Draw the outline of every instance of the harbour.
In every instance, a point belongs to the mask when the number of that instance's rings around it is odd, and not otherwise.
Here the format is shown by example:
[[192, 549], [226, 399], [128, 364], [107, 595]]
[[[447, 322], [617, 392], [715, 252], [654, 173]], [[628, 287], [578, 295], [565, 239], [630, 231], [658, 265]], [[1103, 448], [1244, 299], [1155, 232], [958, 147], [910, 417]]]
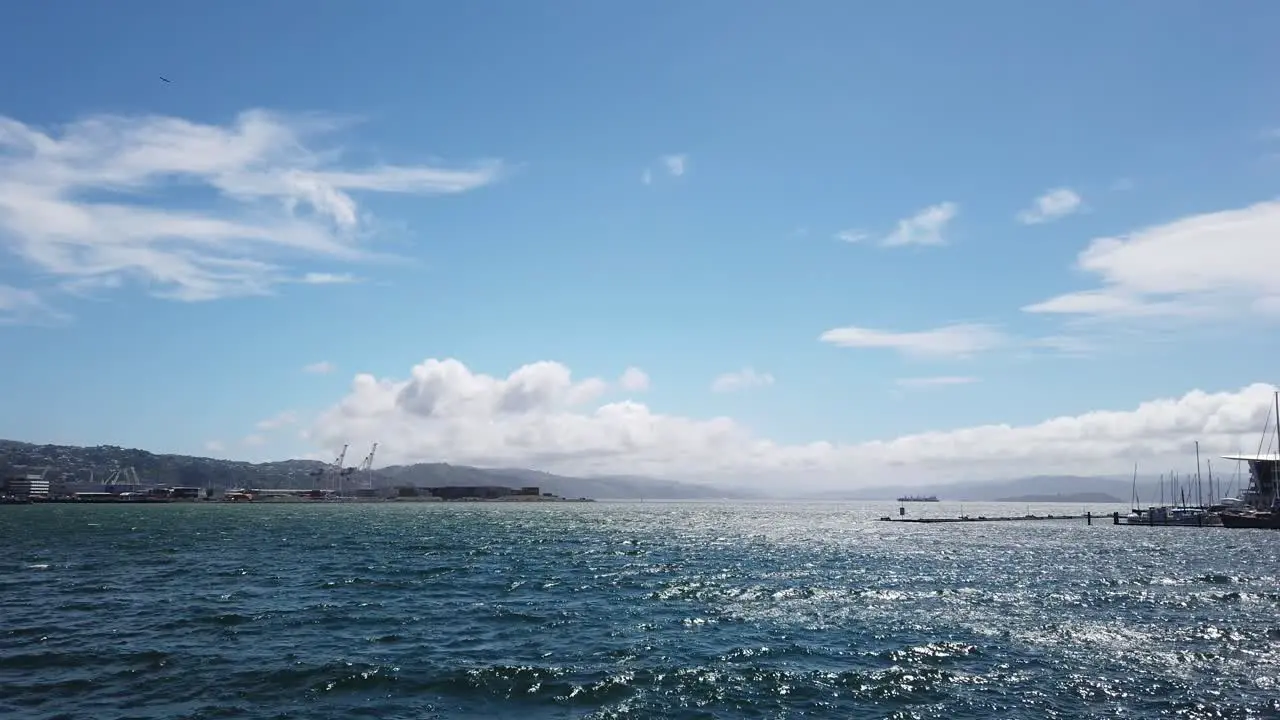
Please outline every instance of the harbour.
[[[1157, 717], [1141, 712], [1164, 701], [1187, 717], [1212, 692], [1223, 717], [1267, 717], [1275, 690], [1251, 684], [1274, 642], [1257, 602], [1232, 598], [1273, 598], [1277, 586], [1250, 554], [1229, 551], [1191, 532], [1087, 527], [1084, 521], [928, 526], [873, 522], [894, 500], [862, 510], [858, 502], [798, 507], [780, 503], [600, 503], [538, 507], [496, 503], [109, 506], [75, 505], [18, 507], [28, 524], [0, 521], [12, 632], [1, 649], [12, 717], [32, 717], [31, 708], [56, 702], [63, 716], [310, 718], [439, 717], [525, 719], [626, 716], [625, 702], [637, 718], [692, 717], [687, 707], [701, 701], [724, 717], [741, 717], [743, 707], [796, 708], [810, 717], [884, 717], [937, 706], [940, 717], [1043, 718], [1047, 695], [1065, 708], [1080, 700], [1073, 676], [1133, 678], [1111, 705], [1065, 717]], [[503, 637], [513, 659], [476, 657], [476, 638]], [[1158, 535], [1158, 546], [1135, 572], [1134, 542]], [[1022, 514], [1007, 504], [965, 504], [973, 515]], [[903, 676], [910, 672], [927, 703], [902, 693]], [[959, 673], [979, 673], [984, 681], [969, 687], [955, 681]], [[1160, 685], [1177, 672], [1195, 685]], [[85, 679], [71, 693], [60, 686], [68, 677]], [[579, 687], [576, 706], [564, 712], [565, 697]], [[1032, 506], [1037, 516], [1071, 509]], [[1205, 627], [1230, 628], [1219, 636], [1205, 635]], [[17, 663], [46, 660], [34, 670]]]
[[[305, 475], [290, 478], [294, 486], [230, 485], [216, 487], [211, 481], [204, 486], [147, 483], [132, 466], [114, 467], [102, 483], [95, 483], [90, 468], [88, 484], [51, 480], [51, 465], [41, 471], [10, 475], [0, 489], [0, 505], [22, 505], [38, 503], [136, 505], [183, 503], [219, 503], [242, 504], [291, 503], [360, 505], [374, 503], [497, 502], [537, 503], [594, 502], [589, 497], [563, 497], [530, 483], [449, 485], [375, 482], [374, 460], [379, 446], [376, 442], [358, 465], [346, 466], [347, 445], [331, 463], [313, 462]], [[936, 494], [904, 494], [898, 497], [898, 517], [883, 515], [875, 520], [912, 524], [1002, 523], [1084, 520], [1087, 525], [1110, 518], [1111, 524], [1138, 527], [1209, 527], [1235, 529], [1280, 529], [1280, 514], [1277, 510], [1280, 466], [1280, 454], [1270, 451], [1280, 445], [1280, 393], [1273, 393], [1274, 413], [1268, 413], [1257, 453], [1218, 456], [1248, 467], [1247, 482], [1239, 476], [1240, 493], [1230, 497], [1213, 473], [1212, 459], [1207, 461], [1208, 474], [1202, 479], [1199, 442], [1194, 443], [1195, 472], [1184, 477], [1174, 472], [1160, 475], [1156, 492], [1160, 502], [1144, 505], [1139, 497], [1138, 466], [1134, 466], [1128, 512], [1076, 506], [1080, 512], [1031, 512], [991, 514], [964, 513], [963, 504], [954, 516]], [[486, 474], [484, 479], [517, 478], [498, 474]], [[922, 513], [908, 516], [907, 506], [918, 507]]]
[[23, 472], [0, 478], [0, 505], [65, 504], [149, 505], [179, 503], [215, 503], [248, 504], [277, 503], [346, 504], [430, 502], [593, 502], [588, 497], [563, 497], [530, 484], [420, 485], [408, 484], [378, 487], [373, 466], [378, 444], [374, 443], [365, 458], [356, 466], [345, 466], [348, 446], [344, 446], [334, 461], [309, 472], [299, 487], [266, 487], [255, 484], [221, 487], [208, 484], [202, 487], [160, 484], [146, 481], [132, 466], [114, 468], [101, 483], [95, 481], [91, 470], [87, 482], [68, 482], [51, 479], [52, 467], [46, 466], [38, 472]]

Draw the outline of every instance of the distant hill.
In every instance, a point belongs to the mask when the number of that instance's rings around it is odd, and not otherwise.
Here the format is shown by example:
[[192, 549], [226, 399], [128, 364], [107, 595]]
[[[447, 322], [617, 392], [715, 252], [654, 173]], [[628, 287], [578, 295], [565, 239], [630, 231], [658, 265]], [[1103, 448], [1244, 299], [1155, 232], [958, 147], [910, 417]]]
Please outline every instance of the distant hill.
[[[1096, 494], [1125, 499], [1131, 495], [1132, 478], [1076, 476], [1033, 476], [1019, 479], [996, 481], [969, 481], [903, 486], [883, 486], [845, 491], [836, 491], [824, 494], [823, 499], [876, 500], [892, 500], [908, 492], [912, 494], [936, 495], [941, 501], [1000, 501], [1004, 498], [1016, 497]], [[1139, 479], [1139, 489], [1143, 488], [1143, 481]]]
[[[233, 487], [314, 488], [314, 473], [326, 464], [312, 459], [257, 463], [191, 456], [152, 453], [144, 450], [107, 446], [88, 447], [34, 444], [0, 439], [0, 476], [19, 469], [39, 472], [48, 467], [50, 480], [76, 483], [103, 482], [115, 471], [132, 467], [142, 481], [159, 485], [226, 488]], [[570, 477], [523, 469], [489, 469], [443, 463], [423, 463], [377, 468], [370, 478], [374, 487], [489, 486], [517, 487], [531, 485], [563, 497], [603, 499], [740, 499], [758, 497], [750, 493], [716, 486], [632, 476]]]
[[132, 467], [143, 482], [174, 486], [209, 487], [233, 487], [251, 485], [262, 487], [310, 487], [313, 481], [312, 472], [325, 466], [321, 462], [309, 460], [291, 460], [258, 464], [212, 458], [152, 453], [144, 450], [107, 446], [86, 447], [57, 445], [40, 445], [0, 439], [0, 474], [6, 474], [18, 468], [38, 473], [48, 466], [50, 480], [76, 483], [105, 482], [114, 471]]
[[1036, 494], [997, 498], [996, 502], [1043, 503], [1059, 502], [1068, 503], [1095, 504], [1120, 504], [1125, 503], [1122, 499], [1106, 493], [1088, 492], [1081, 493], [1055, 494]]
[[[871, 488], [809, 492], [791, 490], [791, 486], [758, 491], [725, 486], [624, 475], [573, 477], [520, 468], [484, 468], [443, 463], [422, 463], [379, 468], [370, 476], [375, 487], [383, 488], [407, 485], [422, 487], [450, 485], [517, 487], [531, 485], [563, 497], [605, 499], [702, 500], [727, 499], [893, 500], [905, 493], [937, 496], [940, 501], [980, 501], [1118, 503], [1131, 496], [1132, 478], [1111, 477], [1037, 476], [1004, 481], [973, 481], [919, 485], [887, 485]], [[314, 488], [314, 473], [326, 464], [315, 460], [293, 460], [259, 463], [167, 454], [110, 446], [87, 447], [34, 444], [0, 439], [0, 476], [15, 468], [38, 472], [50, 466], [50, 480], [72, 482], [104, 481], [114, 471], [132, 467], [143, 482], [174, 486]], [[1151, 494], [1155, 481], [1139, 478], [1138, 489], [1144, 497]]]
[[595, 476], [578, 478], [552, 475], [540, 471], [513, 469], [498, 469], [489, 472], [519, 479], [522, 484], [536, 485], [563, 497], [589, 497], [597, 499], [711, 500], [716, 499], [756, 499], [764, 496], [747, 490], [722, 486], [673, 481], [640, 476]]

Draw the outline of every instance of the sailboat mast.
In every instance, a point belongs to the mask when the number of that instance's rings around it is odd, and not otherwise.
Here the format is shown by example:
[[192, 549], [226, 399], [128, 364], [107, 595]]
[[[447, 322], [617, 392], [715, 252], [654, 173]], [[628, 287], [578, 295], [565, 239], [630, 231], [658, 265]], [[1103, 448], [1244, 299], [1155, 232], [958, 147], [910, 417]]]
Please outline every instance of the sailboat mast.
[[[1207, 472], [1208, 476], [1209, 498], [1211, 505], [1217, 505], [1220, 496], [1214, 494], [1214, 481], [1212, 473], [1211, 459], [1206, 459]], [[1221, 494], [1220, 487], [1219, 489], [1219, 495]]]
[[1198, 504], [1200, 507], [1204, 507], [1201, 479], [1201, 466], [1198, 439], [1195, 443], [1195, 448], [1197, 464], [1196, 489]]
[[[1278, 443], [1277, 448], [1277, 458], [1280, 459], [1280, 391], [1276, 391], [1273, 396], [1275, 405], [1276, 415], [1276, 434]], [[1278, 481], [1277, 474], [1280, 474], [1280, 462], [1272, 462], [1273, 474], [1271, 505], [1274, 506], [1276, 499], [1277, 485], [1280, 485]]]
[[1133, 476], [1131, 492], [1131, 503], [1133, 508], [1136, 509], [1140, 507], [1140, 502], [1136, 488], [1137, 471], [1138, 467], [1136, 461]]

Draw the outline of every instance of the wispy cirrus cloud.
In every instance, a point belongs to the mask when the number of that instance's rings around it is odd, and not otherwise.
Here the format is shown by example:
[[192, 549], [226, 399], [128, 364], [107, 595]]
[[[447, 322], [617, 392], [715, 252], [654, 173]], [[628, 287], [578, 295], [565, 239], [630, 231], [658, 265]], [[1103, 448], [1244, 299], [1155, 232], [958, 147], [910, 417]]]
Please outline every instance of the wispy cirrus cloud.
[[881, 244], [888, 247], [895, 247], [911, 245], [924, 245], [929, 246], [946, 244], [945, 230], [959, 212], [959, 204], [949, 201], [936, 204], [922, 209], [913, 215], [899, 221], [895, 230], [882, 240]]
[[255, 426], [259, 431], [270, 431], [296, 424], [298, 420], [298, 415], [295, 411], [287, 410], [279, 413], [269, 418], [257, 422]]
[[10, 325], [47, 324], [65, 321], [67, 317], [62, 313], [52, 308], [36, 293], [30, 290], [0, 284], [0, 325]]
[[132, 281], [146, 286], [154, 295], [186, 302], [267, 293], [276, 285], [292, 281], [311, 283], [350, 282], [352, 275], [297, 270], [309, 261], [355, 261], [369, 256], [361, 242], [369, 237], [368, 218], [355, 199], [361, 193], [393, 193], [425, 196], [466, 192], [493, 183], [504, 175], [504, 164], [488, 160], [458, 167], [423, 165], [378, 165], [356, 169], [340, 164], [337, 146], [316, 144], [339, 128], [339, 122], [318, 117], [294, 117], [253, 109], [222, 125], [161, 116], [92, 116], [49, 131], [0, 115], [0, 245], [39, 274], [68, 289], [113, 288]]
[[688, 156], [684, 154], [670, 154], [662, 157], [661, 161], [670, 176], [675, 177], [679, 177], [684, 175], [686, 171]]
[[361, 282], [361, 279], [350, 273], [339, 273], [309, 272], [300, 277], [300, 283], [318, 285], [343, 284], [352, 284]]
[[722, 374], [715, 378], [711, 385], [711, 391], [721, 393], [734, 392], [756, 387], [766, 387], [774, 384], [775, 380], [774, 376], [769, 373], [759, 372], [750, 367], [745, 367], [739, 370]]
[[966, 357], [1009, 344], [1011, 339], [996, 328], [988, 325], [975, 323], [950, 325], [928, 330], [899, 332], [851, 326], [832, 329], [825, 332], [819, 337], [820, 341], [843, 347], [887, 349], [896, 351], [904, 355], [920, 357]]
[[[947, 244], [947, 229], [959, 212], [959, 205], [951, 201], [945, 201], [921, 209], [909, 216], [898, 220], [892, 232], [880, 238], [877, 244], [883, 247], [926, 246], [938, 246]], [[835, 233], [835, 239], [852, 244], [859, 244], [872, 238], [872, 234], [860, 228], [849, 228]]]
[[977, 378], [969, 376], [935, 376], [929, 377], [900, 378], [895, 383], [902, 387], [910, 389], [924, 389], [971, 384], [977, 382]]
[[[673, 178], [678, 178], [683, 176], [687, 173], [689, 156], [683, 153], [673, 153], [659, 157], [656, 164], [659, 172]], [[652, 165], [644, 169], [641, 175], [641, 184], [650, 185], [656, 180], [654, 168]]]
[[304, 373], [313, 374], [328, 374], [334, 371], [337, 367], [334, 363], [327, 361], [319, 361], [307, 365], [302, 368]]

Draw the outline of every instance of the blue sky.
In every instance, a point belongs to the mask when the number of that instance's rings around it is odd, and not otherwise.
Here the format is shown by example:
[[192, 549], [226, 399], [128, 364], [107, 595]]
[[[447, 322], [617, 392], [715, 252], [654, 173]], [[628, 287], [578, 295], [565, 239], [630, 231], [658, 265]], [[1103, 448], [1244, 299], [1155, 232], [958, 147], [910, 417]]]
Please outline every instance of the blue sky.
[[[1270, 3], [1145, 2], [780, 3], [682, 3], [380, 3], [375, 6], [227, 2], [178, 12], [158, 2], [23, 4], [0, 13], [0, 201], [0, 392], [0, 437], [258, 458], [332, 452], [334, 445], [381, 440], [390, 458], [531, 464], [562, 470], [641, 470], [669, 474], [812, 472], [840, 478], [864, 461], [897, 467], [923, 452], [936, 467], [968, 462], [969, 472], [1016, 472], [1041, 462], [1098, 467], [1179, 453], [1193, 435], [1228, 446], [1259, 433], [1267, 393], [1241, 389], [1272, 380], [1279, 283], [1256, 269], [1277, 257], [1280, 100], [1274, 85], [1280, 8]], [[1170, 437], [1161, 419], [1077, 457], [1038, 423], [1107, 408], [1137, 424], [1142, 403], [1200, 390], [1218, 398]], [[522, 381], [547, 403], [506, 415], [465, 398], [512, 396], [511, 372], [539, 360], [563, 364], [586, 389], [546, 374]], [[920, 433], [1009, 424], [1000, 443], [1043, 442], [1017, 469], [961, 450], [971, 435]], [[409, 408], [400, 386], [352, 392], [356, 372], [443, 391], [430, 410]], [[238, 224], [239, 233], [162, 222], [172, 214]], [[178, 282], [173, 258], [221, 258]], [[410, 382], [411, 368], [429, 358], [458, 360], [465, 368], [431, 365]], [[76, 208], [126, 208], [68, 225]], [[287, 411], [294, 419], [265, 430], [254, 426]], [[649, 381], [617, 382], [627, 367], [641, 370]], [[749, 382], [712, 383], [749, 368]], [[1082, 255], [1096, 238], [1122, 243]], [[301, 370], [323, 360], [331, 373]]]

